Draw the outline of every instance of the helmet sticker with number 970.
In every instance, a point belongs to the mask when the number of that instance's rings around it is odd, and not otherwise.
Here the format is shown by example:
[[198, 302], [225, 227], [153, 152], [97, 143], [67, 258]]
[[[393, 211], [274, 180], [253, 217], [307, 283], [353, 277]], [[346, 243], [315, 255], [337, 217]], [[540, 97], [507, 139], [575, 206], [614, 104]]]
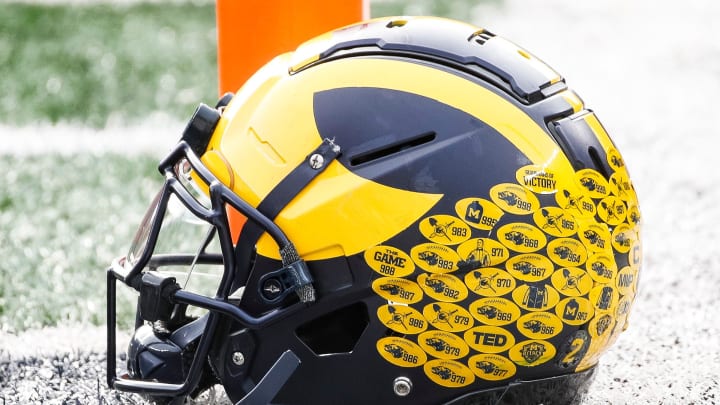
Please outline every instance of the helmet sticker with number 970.
[[515, 279], [508, 273], [504, 270], [497, 269], [489, 266], [489, 268], [484, 268], [467, 273], [464, 280], [470, 291], [482, 296], [491, 297], [495, 297], [504, 295], [515, 289], [516, 283]]

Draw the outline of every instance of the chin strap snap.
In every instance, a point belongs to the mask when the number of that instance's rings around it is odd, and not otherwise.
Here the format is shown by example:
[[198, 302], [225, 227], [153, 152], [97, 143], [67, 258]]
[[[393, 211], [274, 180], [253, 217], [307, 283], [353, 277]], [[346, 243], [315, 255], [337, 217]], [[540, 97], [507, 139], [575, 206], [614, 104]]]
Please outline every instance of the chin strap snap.
[[314, 302], [315, 298], [315, 291], [312, 285], [313, 280], [306, 263], [299, 256], [294, 246], [290, 244], [281, 249], [280, 252], [284, 267], [278, 270], [264, 274], [260, 279], [258, 284], [260, 295], [267, 303], [272, 304], [280, 301], [295, 290], [302, 303]]

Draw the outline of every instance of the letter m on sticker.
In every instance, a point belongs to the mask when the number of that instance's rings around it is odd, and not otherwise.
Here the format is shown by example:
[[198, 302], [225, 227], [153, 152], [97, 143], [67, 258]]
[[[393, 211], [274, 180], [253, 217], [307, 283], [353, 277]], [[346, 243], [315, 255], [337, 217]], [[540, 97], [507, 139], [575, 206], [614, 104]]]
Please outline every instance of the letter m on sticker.
[[465, 218], [468, 222], [476, 223], [476, 224], [480, 223], [482, 217], [483, 211], [482, 205], [476, 200], [470, 203], [466, 209]]

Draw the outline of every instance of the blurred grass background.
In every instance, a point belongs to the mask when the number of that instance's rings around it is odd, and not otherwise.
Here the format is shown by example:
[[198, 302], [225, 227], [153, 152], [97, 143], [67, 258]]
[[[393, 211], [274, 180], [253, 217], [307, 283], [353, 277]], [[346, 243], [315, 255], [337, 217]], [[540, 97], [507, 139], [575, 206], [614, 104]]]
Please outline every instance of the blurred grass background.
[[[161, 116], [172, 122], [185, 122], [199, 102], [214, 103], [217, 96], [215, 1], [204, 0], [161, 2], [124, 1], [112, 2], [108, 0], [43, 4], [3, 1], [0, 8], [0, 130], [59, 124], [93, 129], [140, 126], [151, 117]], [[159, 154], [131, 154], [118, 152], [63, 154], [13, 155], [0, 144], [0, 295], [0, 330], [11, 333], [62, 323], [87, 323], [102, 325], [105, 321], [105, 269], [113, 258], [125, 253], [150, 199], [163, 181], [156, 169]], [[426, 14], [467, 20], [477, 0], [372, 0], [371, 16]], [[134, 319], [134, 295], [119, 287], [119, 324], [127, 327]], [[503, 0], [484, 0], [491, 5], [501, 5]], [[8, 132], [4, 138], [23, 143]], [[51, 129], [41, 136], [54, 136]], [[93, 142], [104, 142], [101, 136]]]
[[[139, 126], [151, 115], [164, 115], [170, 122], [188, 118], [199, 101], [213, 101], [217, 96], [216, 40], [214, 3], [207, 2], [56, 5], [13, 3], [0, 5], [0, 122], [9, 128], [59, 123], [99, 129], [108, 126]], [[105, 323], [105, 270], [113, 258], [124, 254], [150, 199], [163, 181], [156, 168], [158, 155], [114, 153], [92, 154], [47, 154], [20, 156], [4, 153], [0, 144], [0, 258], [0, 329], [11, 332], [65, 323], [88, 323], [100, 325]], [[134, 315], [133, 294], [119, 287], [119, 323], [128, 326]]]
[[[150, 198], [161, 183], [156, 160], [148, 156], [127, 157], [119, 154], [66, 156], [51, 154], [21, 157], [0, 155], [0, 171], [3, 175], [3, 186], [0, 195], [0, 307], [0, 328], [10, 332], [69, 322], [103, 324], [105, 317], [105, 270], [111, 258], [124, 254]], [[122, 293], [122, 321], [126, 326], [132, 318], [132, 295]]]
[[63, 121], [100, 128], [108, 124], [130, 124], [140, 122], [151, 112], [166, 112], [174, 116], [190, 115], [200, 100], [214, 99], [217, 93], [216, 38], [214, 4], [175, 3], [167, 4], [132, 4], [128, 5], [94, 4], [76, 6], [12, 3], [0, 5], [0, 87], [0, 123], [23, 125], [44, 119], [52, 123]]

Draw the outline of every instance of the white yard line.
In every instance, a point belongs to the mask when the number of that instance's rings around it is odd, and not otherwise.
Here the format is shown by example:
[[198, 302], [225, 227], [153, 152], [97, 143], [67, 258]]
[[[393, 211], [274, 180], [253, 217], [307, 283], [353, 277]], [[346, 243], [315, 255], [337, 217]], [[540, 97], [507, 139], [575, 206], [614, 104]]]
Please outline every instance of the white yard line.
[[[106, 334], [104, 326], [81, 325], [64, 325], [60, 327], [48, 327], [40, 329], [32, 329], [16, 334], [0, 331], [0, 362], [10, 359], [18, 359], [32, 357], [39, 357], [57, 354], [78, 352], [87, 353], [106, 353]], [[121, 331], [117, 331], [118, 353], [125, 352], [129, 339], [129, 335]]]
[[166, 123], [152, 122], [142, 126], [138, 125], [124, 128], [116, 127], [96, 129], [68, 124], [61, 124], [55, 125], [41, 124], [19, 127], [0, 124], [0, 156], [9, 154], [23, 156], [53, 153], [66, 155], [78, 153], [123, 153], [132, 154], [141, 153], [155, 155], [162, 158], [176, 143], [181, 136], [185, 123]]

